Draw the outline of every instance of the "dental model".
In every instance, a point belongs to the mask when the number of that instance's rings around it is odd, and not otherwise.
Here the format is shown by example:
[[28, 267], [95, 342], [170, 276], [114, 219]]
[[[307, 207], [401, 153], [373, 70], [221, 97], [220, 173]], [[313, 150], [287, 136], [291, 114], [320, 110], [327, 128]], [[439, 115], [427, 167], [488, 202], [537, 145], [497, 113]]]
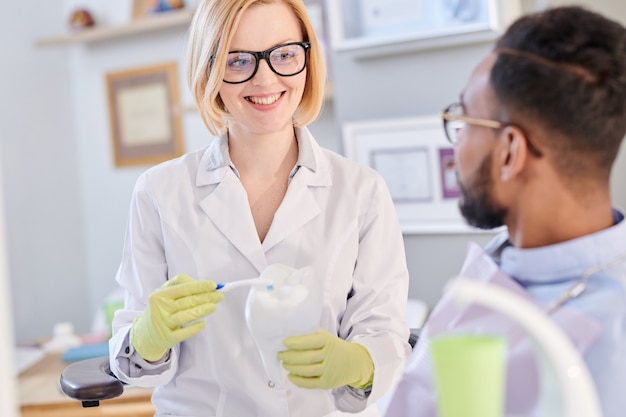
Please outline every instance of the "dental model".
[[267, 280], [272, 285], [255, 285], [251, 288], [247, 299], [245, 313], [247, 325], [260, 353], [267, 376], [269, 386], [284, 385], [285, 372], [282, 368], [277, 355], [279, 351], [286, 350], [283, 341], [286, 337], [305, 334], [314, 333], [320, 325], [322, 306], [322, 294], [320, 281], [316, 277], [312, 267], [297, 269], [279, 264], [267, 266], [258, 280]]

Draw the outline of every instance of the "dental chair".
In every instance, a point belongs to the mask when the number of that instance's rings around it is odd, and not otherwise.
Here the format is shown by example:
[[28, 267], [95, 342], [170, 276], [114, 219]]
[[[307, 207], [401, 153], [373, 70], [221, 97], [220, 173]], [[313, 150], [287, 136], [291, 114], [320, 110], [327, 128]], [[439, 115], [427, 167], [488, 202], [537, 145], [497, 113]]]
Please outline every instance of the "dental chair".
[[[103, 356], [90, 359], [85, 359], [69, 364], [63, 371], [60, 377], [60, 388], [64, 394], [73, 399], [81, 401], [83, 407], [94, 407], [99, 406], [100, 401], [112, 399], [122, 395], [125, 384], [118, 380], [110, 370], [109, 360], [108, 356]], [[415, 328], [410, 331], [409, 343], [413, 349], [417, 341], [420, 329]]]

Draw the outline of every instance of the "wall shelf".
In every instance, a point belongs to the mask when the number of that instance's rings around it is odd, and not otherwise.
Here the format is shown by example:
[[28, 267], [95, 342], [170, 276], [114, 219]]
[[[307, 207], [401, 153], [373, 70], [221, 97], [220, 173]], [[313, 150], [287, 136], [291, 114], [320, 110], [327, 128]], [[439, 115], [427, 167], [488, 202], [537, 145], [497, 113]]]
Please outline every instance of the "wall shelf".
[[327, 0], [328, 14], [332, 49], [338, 52], [351, 51], [355, 58], [369, 58], [387, 55], [475, 42], [490, 41], [496, 38], [507, 25], [521, 14], [520, 0], [472, 0], [437, 2], [406, 0], [345, 0], [341, 2]]
[[36, 42], [36, 46], [50, 46], [77, 43], [89, 43], [130, 36], [173, 28], [187, 26], [191, 21], [193, 14], [193, 10], [184, 9], [152, 15], [141, 19], [134, 20], [126, 25], [112, 26], [96, 26], [78, 31], [69, 33], [65, 35], [41, 39]]

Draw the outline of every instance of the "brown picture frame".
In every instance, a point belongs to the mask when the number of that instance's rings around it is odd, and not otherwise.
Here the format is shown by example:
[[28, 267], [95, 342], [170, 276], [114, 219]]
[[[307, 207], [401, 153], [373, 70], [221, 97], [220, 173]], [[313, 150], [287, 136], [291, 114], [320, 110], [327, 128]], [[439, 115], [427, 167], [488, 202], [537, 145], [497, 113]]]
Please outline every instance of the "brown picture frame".
[[106, 81], [109, 106], [110, 126], [115, 165], [119, 167], [126, 166], [156, 164], [182, 155], [184, 151], [181, 110], [178, 86], [178, 76], [177, 65], [174, 61], [166, 63], [106, 73]]

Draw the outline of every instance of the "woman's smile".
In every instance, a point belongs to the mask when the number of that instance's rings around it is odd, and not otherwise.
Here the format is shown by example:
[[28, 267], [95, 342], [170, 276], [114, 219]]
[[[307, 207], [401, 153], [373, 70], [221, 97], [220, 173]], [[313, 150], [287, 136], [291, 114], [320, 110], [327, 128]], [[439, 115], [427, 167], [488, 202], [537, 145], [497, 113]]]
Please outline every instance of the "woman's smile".
[[244, 98], [248, 101], [256, 105], [267, 106], [276, 103], [286, 93], [282, 92], [275, 94], [267, 95], [263, 95], [247, 96]]

